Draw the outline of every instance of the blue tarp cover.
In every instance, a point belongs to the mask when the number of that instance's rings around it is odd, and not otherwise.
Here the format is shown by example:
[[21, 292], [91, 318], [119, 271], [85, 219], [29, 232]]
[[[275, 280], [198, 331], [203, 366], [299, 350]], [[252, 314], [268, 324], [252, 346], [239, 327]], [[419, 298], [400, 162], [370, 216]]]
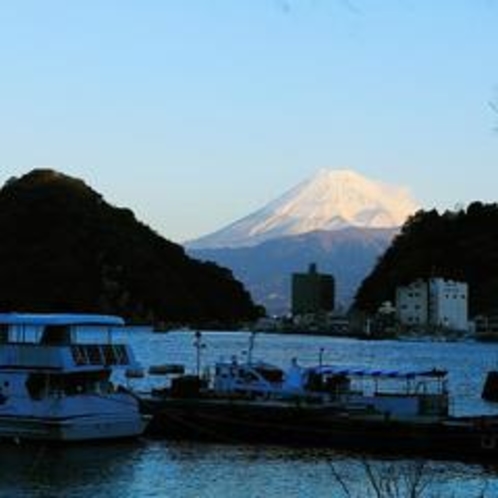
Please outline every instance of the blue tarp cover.
[[317, 374], [343, 375], [347, 376], [370, 377], [406, 378], [407, 379], [418, 377], [444, 377], [447, 372], [443, 370], [434, 369], [428, 370], [412, 370], [408, 371], [396, 370], [385, 370], [362, 368], [355, 368], [335, 366], [319, 366], [308, 369], [308, 371]]

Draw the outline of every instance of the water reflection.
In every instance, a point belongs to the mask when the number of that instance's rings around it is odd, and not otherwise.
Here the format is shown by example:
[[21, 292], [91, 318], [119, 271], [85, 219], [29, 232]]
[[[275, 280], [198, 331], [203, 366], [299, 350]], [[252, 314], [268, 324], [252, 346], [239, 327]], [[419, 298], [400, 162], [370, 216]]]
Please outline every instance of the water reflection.
[[403, 491], [413, 478], [419, 478], [419, 483], [427, 492], [424, 496], [477, 498], [486, 489], [486, 496], [495, 496], [498, 491], [495, 481], [495, 471], [480, 466], [452, 462], [403, 459], [379, 459], [328, 450], [290, 448], [267, 446], [219, 445], [184, 443], [169, 443], [153, 442], [150, 449], [149, 461], [162, 470], [161, 477], [157, 477], [155, 489], [168, 496], [181, 497], [195, 497], [199, 496], [214, 497], [226, 496], [247, 497], [314, 497], [319, 496], [342, 497], [347, 496], [346, 489], [352, 496], [364, 498], [373, 496], [372, 479], [382, 479], [396, 485], [400, 494], [388, 496], [410, 496]]
[[409, 459], [384, 459], [324, 449], [300, 448], [260, 445], [227, 445], [142, 439], [136, 442], [62, 447], [26, 445], [3, 445], [0, 450], [0, 496], [33, 497], [89, 497], [97, 498], [160, 497], [183, 498], [206, 497], [314, 497], [318, 496], [345, 497], [345, 487], [354, 498], [373, 496], [372, 477], [395, 483], [400, 489], [420, 474], [420, 480], [427, 492], [424, 496], [477, 498], [485, 490], [485, 496], [498, 496], [497, 468], [451, 462]]
[[45, 445], [4, 443], [0, 449], [0, 496], [50, 497], [111, 496], [131, 496], [127, 491], [134, 479], [130, 470], [141, 457], [146, 448], [146, 442], [136, 442], [88, 444], [76, 446]]

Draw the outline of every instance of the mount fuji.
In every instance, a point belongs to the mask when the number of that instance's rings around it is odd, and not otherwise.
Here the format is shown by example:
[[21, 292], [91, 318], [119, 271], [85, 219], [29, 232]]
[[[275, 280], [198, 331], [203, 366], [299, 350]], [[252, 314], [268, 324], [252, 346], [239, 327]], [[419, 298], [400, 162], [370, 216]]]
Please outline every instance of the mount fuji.
[[289, 312], [291, 273], [306, 271], [310, 263], [316, 263], [320, 272], [333, 274], [336, 282], [336, 303], [345, 307], [349, 306], [360, 283], [371, 270], [379, 256], [385, 251], [405, 220], [419, 208], [406, 189], [371, 180], [351, 170], [322, 170], [257, 211], [213, 233], [187, 243], [185, 248], [194, 257], [205, 260], [209, 260], [231, 269], [236, 278], [242, 281], [251, 294], [254, 301], [266, 307], [268, 313], [281, 315]]
[[318, 230], [333, 231], [352, 227], [368, 229], [373, 228], [393, 228], [401, 226], [409, 215], [416, 211], [418, 205], [411, 197], [406, 189], [371, 180], [351, 170], [335, 170], [321, 169], [317, 173], [293, 188], [261, 209], [213, 233], [186, 243], [186, 248], [195, 249], [232, 248], [256, 245], [269, 240], [312, 232]]

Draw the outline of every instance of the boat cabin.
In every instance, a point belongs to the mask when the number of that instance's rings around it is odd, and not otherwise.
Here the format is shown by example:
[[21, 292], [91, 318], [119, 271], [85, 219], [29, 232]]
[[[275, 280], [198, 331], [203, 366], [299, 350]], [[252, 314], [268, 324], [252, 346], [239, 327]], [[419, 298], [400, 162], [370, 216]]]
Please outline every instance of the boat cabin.
[[229, 362], [218, 362], [215, 366], [214, 384], [213, 385], [215, 391], [221, 393], [258, 394], [267, 394], [280, 392], [284, 378], [284, 374], [283, 370], [273, 365], [263, 362], [239, 363], [235, 357]]
[[111, 374], [115, 368], [139, 368], [131, 349], [127, 344], [115, 344], [112, 340], [112, 329], [123, 326], [124, 322], [120, 317], [104, 315], [64, 314], [28, 314], [9, 313], [0, 315], [0, 388], [4, 391], [11, 391], [14, 383], [19, 382], [24, 385], [31, 399], [39, 399], [49, 396], [67, 396], [87, 393], [106, 394], [112, 391]]
[[360, 408], [369, 407], [372, 411], [383, 413], [389, 416], [398, 418], [442, 416], [448, 415], [449, 409], [449, 396], [447, 386], [447, 371], [435, 369], [411, 371], [344, 368], [329, 366], [320, 366], [303, 370], [303, 377], [304, 389], [309, 392], [322, 393], [329, 395], [331, 399], [352, 406], [356, 404]]
[[[124, 325], [124, 321], [119, 317], [104, 315], [66, 314], [25, 314], [9, 313], [0, 315], [0, 368], [7, 368], [11, 367], [56, 370], [65, 370], [69, 369], [88, 370], [114, 366], [131, 367], [135, 362], [131, 349], [126, 344], [113, 344], [112, 339], [112, 329]], [[105, 337], [103, 340], [86, 341], [81, 337], [90, 331], [94, 333], [93, 338]]]

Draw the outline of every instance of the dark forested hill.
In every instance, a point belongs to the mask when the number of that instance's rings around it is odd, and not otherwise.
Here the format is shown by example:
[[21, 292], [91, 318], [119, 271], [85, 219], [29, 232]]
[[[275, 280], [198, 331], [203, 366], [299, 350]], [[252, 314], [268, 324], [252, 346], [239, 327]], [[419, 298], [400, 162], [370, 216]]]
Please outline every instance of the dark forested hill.
[[367, 311], [375, 311], [383, 301], [394, 299], [395, 286], [404, 284], [419, 278], [438, 276], [466, 281], [469, 285], [469, 298], [470, 315], [498, 312], [498, 205], [474, 202], [465, 210], [440, 214], [435, 210], [426, 212], [420, 211], [409, 219], [373, 271], [364, 281], [355, 297], [355, 308]]
[[132, 210], [113, 207], [82, 181], [51, 170], [35, 170], [20, 178], [9, 180], [0, 191], [0, 311], [66, 311], [116, 313], [132, 321], [201, 323], [212, 322], [228, 323], [256, 317], [258, 310], [242, 285], [234, 279], [230, 271], [211, 263], [202, 263], [187, 256], [181, 247], [166, 240], [135, 218]]

